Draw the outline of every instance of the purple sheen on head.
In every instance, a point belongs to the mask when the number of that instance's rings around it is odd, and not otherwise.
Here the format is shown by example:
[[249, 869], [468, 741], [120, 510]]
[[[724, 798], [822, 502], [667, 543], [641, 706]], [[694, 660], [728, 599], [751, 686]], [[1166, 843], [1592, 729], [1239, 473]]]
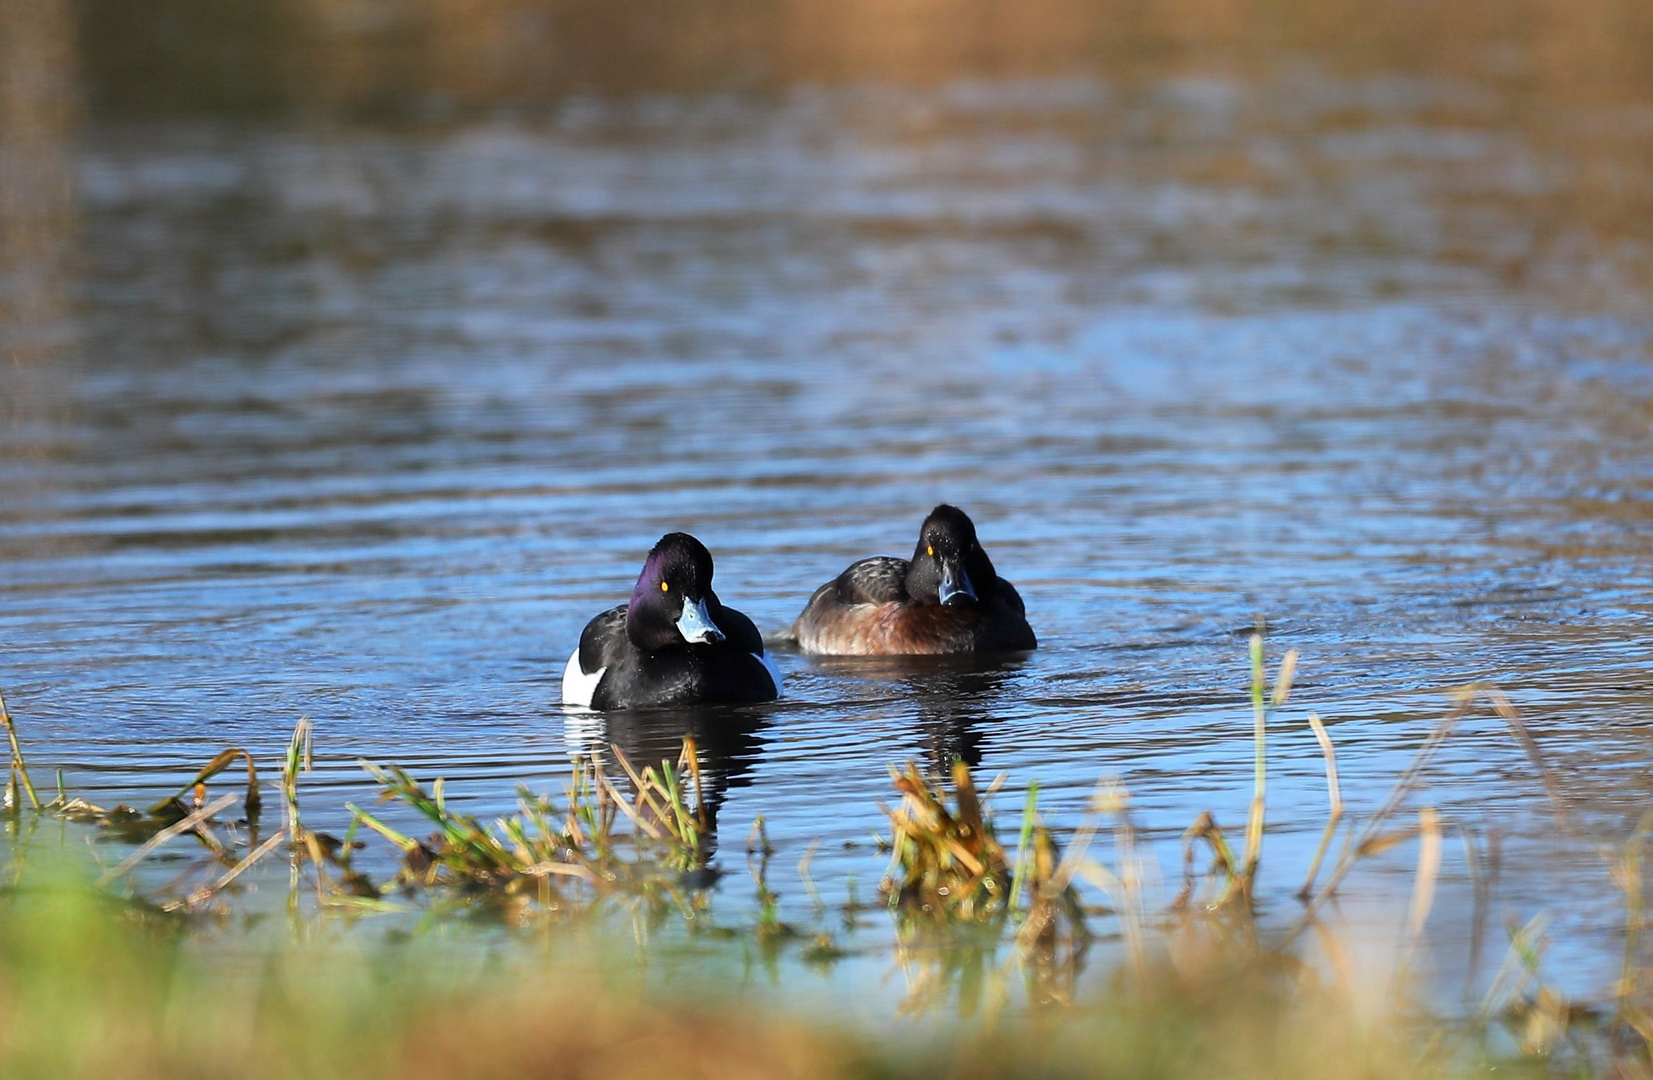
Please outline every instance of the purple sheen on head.
[[649, 553], [632, 594], [627, 613], [627, 636], [642, 649], [664, 648], [682, 639], [677, 623], [686, 603], [707, 602], [714, 617], [718, 606], [711, 588], [712, 560], [704, 545], [687, 533], [665, 534]]
[[628, 606], [633, 609], [653, 592], [659, 592], [663, 577], [662, 562], [664, 557], [658, 545], [649, 554], [635, 586]]

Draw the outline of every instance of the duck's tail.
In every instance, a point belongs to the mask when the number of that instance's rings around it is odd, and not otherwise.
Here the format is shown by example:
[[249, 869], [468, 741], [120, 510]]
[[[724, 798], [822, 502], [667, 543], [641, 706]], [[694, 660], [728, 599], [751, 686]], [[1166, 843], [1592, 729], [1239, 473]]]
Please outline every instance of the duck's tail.
[[797, 624], [795, 623], [783, 631], [765, 636], [763, 640], [766, 650], [789, 652], [795, 653], [800, 651], [800, 642]]

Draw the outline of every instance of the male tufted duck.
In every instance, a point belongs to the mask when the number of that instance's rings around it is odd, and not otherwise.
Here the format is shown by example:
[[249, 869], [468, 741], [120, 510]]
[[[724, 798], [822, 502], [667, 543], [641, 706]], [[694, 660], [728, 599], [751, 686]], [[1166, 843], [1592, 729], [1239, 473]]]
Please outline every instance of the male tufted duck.
[[804, 653], [834, 655], [930, 654], [1027, 651], [1036, 648], [1037, 640], [1026, 619], [1024, 604], [1013, 585], [997, 576], [968, 516], [956, 507], [941, 504], [926, 517], [912, 560], [878, 557], [861, 560], [817, 590], [791, 629]]
[[696, 538], [684, 533], [669, 533], [650, 551], [629, 603], [601, 613], [589, 622], [564, 672], [562, 703], [604, 710], [652, 708], [714, 702], [762, 702], [779, 697], [780, 675], [765, 652], [761, 636], [747, 615], [722, 605], [712, 589], [713, 563], [709, 552]]

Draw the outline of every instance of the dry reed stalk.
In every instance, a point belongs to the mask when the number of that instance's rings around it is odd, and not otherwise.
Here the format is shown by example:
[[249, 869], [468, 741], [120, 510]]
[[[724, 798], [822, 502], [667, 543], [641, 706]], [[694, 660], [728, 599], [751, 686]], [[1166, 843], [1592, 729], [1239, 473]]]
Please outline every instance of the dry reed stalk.
[[1565, 801], [1559, 782], [1519, 713], [1504, 693], [1495, 687], [1476, 687], [1486, 696], [1500, 716], [1504, 719], [1514, 738], [1524, 751], [1543, 782], [1557, 820], [1564, 825], [1568, 822]]
[[[32, 809], [39, 811], [43, 809], [27, 769], [16, 732], [14, 721], [8, 710], [2, 693], [0, 693], [0, 721], [6, 729], [11, 752], [10, 775], [9, 786], [15, 788], [15, 784], [20, 780], [29, 800]], [[17, 808], [18, 800], [13, 796], [10, 801], [12, 807]]]
[[1419, 776], [1441, 744], [1471, 707], [1475, 696], [1473, 692], [1460, 693], [1452, 709], [1437, 723], [1382, 803], [1358, 834], [1348, 839], [1325, 884], [1306, 904], [1304, 914], [1288, 936], [1287, 941], [1294, 939], [1300, 933], [1315, 910], [1328, 899], [1360, 859], [1390, 846], [1391, 839], [1381, 833], [1381, 828], [1415, 784]]
[[656, 820], [664, 821], [665, 814], [653, 801], [651, 793], [652, 787], [633, 767], [625, 753], [617, 746], [610, 746], [616, 760], [627, 774], [638, 794], [638, 811], [646, 806], [655, 816]]
[[1506, 1003], [1524, 990], [1527, 983], [1532, 977], [1533, 966], [1529, 959], [1542, 952], [1544, 935], [1551, 921], [1549, 914], [1540, 913], [1519, 928], [1510, 932], [1510, 944], [1497, 972], [1489, 983], [1477, 1013], [1477, 1020], [1484, 1024], [1504, 1008]]
[[283, 829], [278, 831], [212, 883], [197, 890], [185, 899], [163, 905], [163, 910], [174, 911], [178, 910], [195, 911], [203, 907], [225, 888], [232, 883], [248, 869], [276, 848], [287, 837]]
[[1614, 994], [1616, 1023], [1631, 1025], [1646, 1041], [1653, 1033], [1653, 1022], [1635, 1000], [1640, 990], [1640, 970], [1639, 959], [1646, 918], [1643, 883], [1643, 861], [1647, 839], [1653, 832], [1653, 806], [1643, 812], [1614, 869], [1614, 876], [1625, 896], [1626, 925], [1620, 975]]
[[1467, 1002], [1472, 992], [1473, 980], [1479, 971], [1484, 947], [1485, 927], [1490, 897], [1490, 873], [1496, 866], [1496, 835], [1489, 832], [1487, 857], [1483, 859], [1476, 836], [1472, 828], [1459, 821], [1456, 826], [1462, 843], [1466, 867], [1471, 879], [1474, 898], [1474, 905], [1470, 935], [1470, 954], [1465, 969], [1463, 996]]
[[1141, 866], [1135, 851], [1135, 831], [1122, 811], [1119, 824], [1116, 828], [1117, 874], [1120, 885], [1119, 901], [1116, 905], [1123, 937], [1126, 943], [1133, 970], [1139, 980], [1146, 978], [1148, 967], [1147, 953], [1141, 915]]
[[1297, 895], [1301, 900], [1309, 897], [1323, 860], [1343, 815], [1344, 810], [1338, 776], [1335, 750], [1323, 723], [1317, 713], [1309, 712], [1308, 721], [1321, 748], [1325, 761], [1330, 809], [1327, 823], [1302, 886]]
[[[1184, 885], [1173, 907], [1181, 908], [1186, 906], [1194, 890], [1194, 844], [1203, 839], [1212, 851], [1213, 863], [1207, 875], [1218, 870], [1222, 872], [1227, 883], [1223, 896], [1229, 895], [1240, 873], [1240, 868], [1222, 830], [1211, 813], [1205, 810], [1183, 833], [1181, 838], [1184, 860]], [[1218, 899], [1211, 906], [1220, 906], [1222, 900]]]
[[1249, 640], [1252, 677], [1250, 690], [1253, 704], [1254, 724], [1254, 791], [1247, 822], [1245, 852], [1240, 873], [1236, 880], [1249, 893], [1260, 861], [1266, 810], [1266, 680], [1262, 634], [1254, 633]]
[[817, 912], [824, 912], [826, 907], [814, 883], [810, 870], [814, 856], [821, 845], [821, 839], [817, 837], [812, 839], [797, 864], [797, 871], [801, 881]]
[[1410, 960], [1416, 949], [1432, 906], [1442, 853], [1442, 836], [1439, 815], [1433, 808], [1426, 807], [1419, 810], [1419, 854], [1408, 918], [1406, 943], [1403, 955], [1403, 968], [1410, 966]]
[[591, 884], [596, 884], [600, 880], [594, 872], [583, 866], [575, 864], [555, 862], [543, 862], [530, 865], [523, 869], [522, 874], [536, 877], [563, 876], [577, 878]]
[[234, 804], [237, 797], [231, 794], [223, 796], [213, 802], [195, 810], [179, 821], [158, 832], [137, 850], [115, 867], [100, 877], [97, 884], [103, 887], [133, 868], [162, 844], [208, 820], [213, 815]]
[[1281, 665], [1277, 673], [1271, 697], [1271, 707], [1279, 708], [1287, 704], [1293, 687], [1297, 665], [1300, 657], [1299, 650], [1290, 648], [1282, 659]]
[[1559, 783], [1518, 713], [1505, 695], [1495, 688], [1475, 684], [1458, 691], [1454, 705], [1432, 730], [1384, 801], [1358, 834], [1347, 841], [1325, 885], [1307, 901], [1305, 914], [1287, 938], [1292, 941], [1301, 931], [1314, 910], [1327, 899], [1361, 858], [1386, 849], [1405, 834], [1381, 834], [1381, 827], [1415, 785], [1419, 777], [1439, 747], [1483, 694], [1503, 719], [1542, 779], [1555, 814], [1560, 823], [1566, 824], [1565, 802]]
[[[611, 803], [620, 812], [624, 813], [635, 826], [651, 839], [659, 841], [664, 839], [664, 834], [653, 825], [644, 820], [638, 809], [629, 804], [608, 779], [599, 770], [596, 774], [596, 783], [601, 790], [606, 792]], [[634, 778], [639, 785], [643, 782], [630, 771], [629, 765], [616, 750], [622, 764]]]
[[241, 748], [227, 748], [221, 752], [197, 773], [194, 778], [172, 795], [159, 801], [148, 810], [151, 815], [160, 815], [164, 813], [185, 795], [198, 790], [204, 783], [234, 763], [238, 758], [244, 760], [247, 774], [247, 784], [244, 803], [247, 819], [251, 822], [256, 822], [262, 805], [262, 799], [258, 787], [256, 766], [249, 752]]
[[709, 828], [704, 796], [697, 743], [693, 734], [685, 734], [680, 758], [680, 767], [688, 770], [692, 778], [697, 810], [696, 816], [699, 828], [703, 832]]

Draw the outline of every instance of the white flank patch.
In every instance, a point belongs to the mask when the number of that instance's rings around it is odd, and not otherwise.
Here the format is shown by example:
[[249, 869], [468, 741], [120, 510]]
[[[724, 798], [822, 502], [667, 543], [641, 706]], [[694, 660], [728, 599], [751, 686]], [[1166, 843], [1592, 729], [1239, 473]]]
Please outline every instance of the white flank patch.
[[578, 647], [575, 649], [566, 666], [563, 678], [561, 695], [563, 704], [585, 707], [590, 707], [596, 689], [607, 668], [601, 668], [591, 674], [585, 673], [580, 663]]
[[773, 680], [778, 698], [781, 694], [782, 682], [782, 675], [769, 655], [766, 651], [760, 654], [753, 654], [764, 666], [769, 672]]

